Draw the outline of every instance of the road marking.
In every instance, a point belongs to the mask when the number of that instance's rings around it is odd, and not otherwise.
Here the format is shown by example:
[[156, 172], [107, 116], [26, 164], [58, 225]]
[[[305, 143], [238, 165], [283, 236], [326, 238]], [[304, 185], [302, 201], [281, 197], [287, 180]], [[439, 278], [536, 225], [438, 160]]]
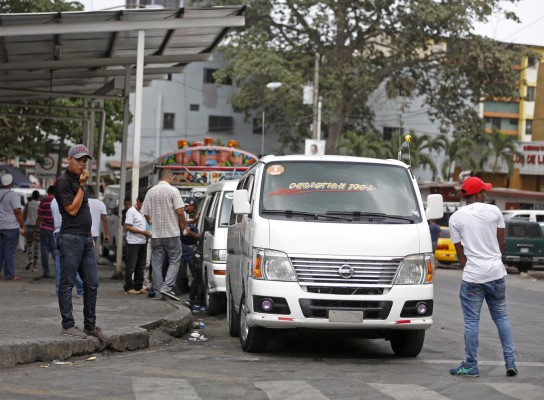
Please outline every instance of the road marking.
[[180, 379], [172, 379], [155, 377], [151, 378], [133, 377], [132, 380], [132, 385], [134, 394], [136, 400], [177, 400], [181, 399], [186, 400], [196, 400], [200, 399], [199, 397], [188, 380]]
[[484, 383], [494, 389], [515, 399], [522, 400], [533, 400], [542, 399], [542, 388], [538, 386], [530, 384], [516, 383]]
[[367, 384], [386, 395], [398, 400], [410, 400], [414, 399], [423, 400], [450, 400], [450, 398], [443, 396], [437, 392], [429, 390], [419, 385], [411, 384], [391, 384], [369, 383]]
[[329, 400], [321, 392], [306, 382], [304, 381], [267, 381], [263, 382], [256, 382], [255, 386], [259, 388], [265, 392], [270, 400]]

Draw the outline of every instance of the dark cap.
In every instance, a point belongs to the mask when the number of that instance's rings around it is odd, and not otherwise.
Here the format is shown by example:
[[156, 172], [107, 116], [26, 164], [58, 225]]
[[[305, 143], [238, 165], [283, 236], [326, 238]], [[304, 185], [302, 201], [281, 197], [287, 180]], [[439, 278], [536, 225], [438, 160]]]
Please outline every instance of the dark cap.
[[84, 156], [86, 156], [90, 159], [92, 159], [92, 156], [90, 155], [88, 150], [86, 146], [82, 144], [78, 144], [71, 147], [68, 153], [68, 157], [72, 157], [78, 159]]
[[188, 197], [184, 202], [186, 206], [192, 205], [196, 206], [198, 203], [198, 201], [193, 197]]
[[478, 193], [482, 191], [488, 191], [492, 189], [492, 184], [483, 182], [480, 178], [476, 177], [469, 177], [463, 181], [461, 190], [465, 196], [469, 196]]

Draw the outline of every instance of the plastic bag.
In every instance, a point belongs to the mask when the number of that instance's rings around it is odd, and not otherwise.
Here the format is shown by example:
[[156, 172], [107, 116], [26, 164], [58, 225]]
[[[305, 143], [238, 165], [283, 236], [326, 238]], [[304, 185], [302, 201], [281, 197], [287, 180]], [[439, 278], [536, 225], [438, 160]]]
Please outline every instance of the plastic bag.
[[24, 236], [20, 234], [19, 236], [19, 240], [17, 246], [17, 250], [20, 251], [24, 252], [26, 247], [26, 240], [25, 236]]

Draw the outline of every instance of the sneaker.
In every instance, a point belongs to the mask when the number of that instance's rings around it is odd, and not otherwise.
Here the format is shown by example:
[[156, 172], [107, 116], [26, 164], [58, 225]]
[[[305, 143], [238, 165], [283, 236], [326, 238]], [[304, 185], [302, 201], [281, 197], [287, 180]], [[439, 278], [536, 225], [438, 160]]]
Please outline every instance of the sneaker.
[[176, 301], [180, 301], [180, 298], [176, 296], [175, 292], [172, 290], [167, 291], [165, 290], [161, 290], [160, 293]]
[[76, 326], [73, 326], [69, 328], [64, 328], [61, 330], [61, 334], [65, 336], [68, 336], [75, 337], [83, 339], [87, 338], [87, 335], [83, 332]]
[[84, 329], [84, 333], [88, 335], [96, 337], [100, 340], [106, 342], [109, 340], [109, 337], [103, 333], [100, 327], [96, 326], [94, 328], [90, 329]]
[[193, 300], [189, 299], [187, 299], [184, 304], [186, 306], [191, 309], [192, 309], [194, 302]]
[[464, 362], [462, 362], [457, 368], [453, 368], [449, 371], [451, 375], [460, 376], [474, 377], [478, 377], [479, 376], [479, 372], [478, 367], [466, 367]]
[[506, 376], [510, 376], [510, 377], [518, 375], [519, 372], [515, 364], [512, 366], [508, 366], [506, 369]]
[[192, 308], [192, 311], [195, 312], [206, 312], [207, 310], [206, 306], [202, 305], [194, 304]]
[[125, 291], [125, 294], [132, 295], [136, 295], [140, 294], [140, 291], [138, 291], [134, 289], [129, 289], [131, 290]]
[[15, 275], [15, 276], [8, 278], [6, 278], [6, 280], [10, 280], [17, 281], [21, 280], [21, 278], [19, 276]]
[[155, 296], [150, 296], [153, 300], [164, 301], [167, 299], [163, 296], [159, 295], [153, 295]]

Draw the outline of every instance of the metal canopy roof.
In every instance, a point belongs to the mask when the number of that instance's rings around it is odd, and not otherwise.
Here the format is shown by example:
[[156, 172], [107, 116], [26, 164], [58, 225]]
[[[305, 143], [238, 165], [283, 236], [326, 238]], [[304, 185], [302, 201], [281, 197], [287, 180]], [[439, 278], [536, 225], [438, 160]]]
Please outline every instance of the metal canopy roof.
[[[0, 101], [12, 101], [56, 97], [81, 97], [104, 98], [118, 97], [123, 95], [125, 68], [136, 64], [137, 58], [138, 30], [145, 30], [144, 69], [144, 85], [155, 79], [164, 79], [167, 74], [179, 72], [190, 62], [211, 60], [212, 50], [222, 39], [231, 27], [244, 27], [245, 6], [221, 7], [168, 10], [145, 9], [89, 12], [69, 12], [22, 14], [0, 14]], [[134, 88], [134, 72], [131, 81]]]

